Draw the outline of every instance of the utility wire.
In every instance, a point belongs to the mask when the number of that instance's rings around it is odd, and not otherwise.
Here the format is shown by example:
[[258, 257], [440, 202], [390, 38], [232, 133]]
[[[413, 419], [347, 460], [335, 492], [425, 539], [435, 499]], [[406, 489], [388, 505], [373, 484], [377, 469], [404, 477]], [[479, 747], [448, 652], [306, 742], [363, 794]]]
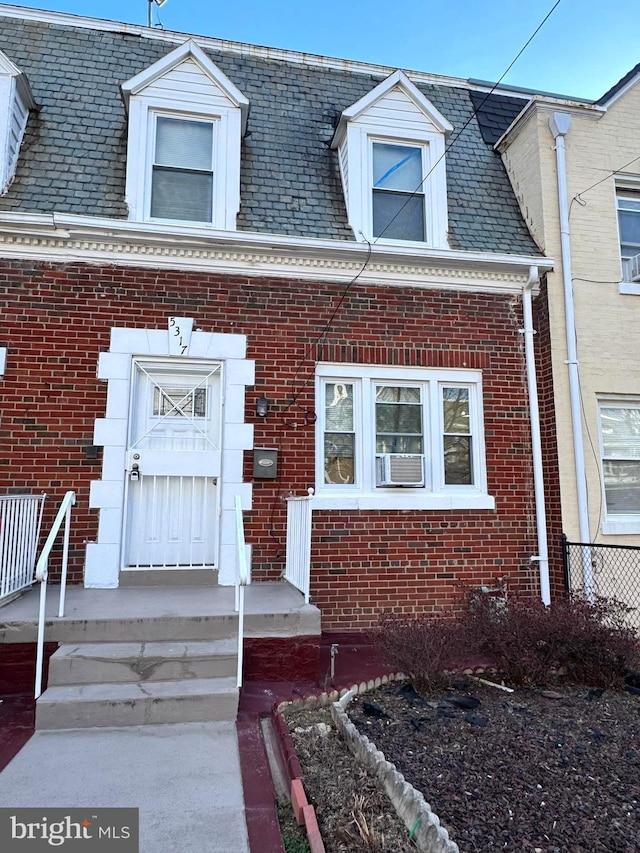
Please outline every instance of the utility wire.
[[[352, 287], [365, 271], [371, 259], [372, 247], [370, 242], [366, 240], [368, 249], [366, 257], [361, 267], [355, 276], [348, 282], [328, 320], [319, 334], [314, 341], [307, 345], [304, 355], [298, 366], [291, 382], [291, 386], [295, 386], [297, 378], [303, 366], [310, 360], [309, 356], [314, 347], [316, 350], [316, 356], [314, 360], [314, 365], [319, 360], [318, 355], [321, 348], [326, 341], [331, 329], [334, 320]], [[295, 405], [300, 395], [310, 382], [310, 377], [308, 377], [296, 393], [295, 389], [293, 395], [289, 403], [282, 412], [283, 416]]]
[[404, 203], [390, 220], [381, 233], [374, 239], [374, 245], [382, 237], [411, 200], [421, 189], [425, 182], [459, 139], [462, 134], [475, 118], [484, 105], [519, 59], [558, 6], [562, 0], [556, 0], [553, 6], [529, 38], [518, 52], [512, 61], [478, 106], [473, 109], [472, 113], [462, 127], [452, 138], [437, 161], [432, 166], [416, 188], [407, 198]]
[[574, 195], [572, 201], [578, 201], [578, 203], [583, 202], [582, 196], [613, 176], [621, 172], [640, 159], [640, 154], [630, 161], [617, 169], [612, 171], [586, 189]]
[[[407, 198], [404, 203], [387, 224], [382, 232], [372, 241], [376, 244], [411, 200], [421, 189], [425, 182], [439, 164], [450, 151], [460, 138], [462, 134], [475, 118], [488, 99], [492, 95], [558, 6], [562, 0], [557, 0], [538, 26], [519, 51], [509, 65], [478, 106], [473, 109], [472, 113], [463, 126], [452, 138], [441, 155], [422, 179], [420, 183], [416, 188]], [[348, 283], [328, 321], [315, 342], [308, 346], [292, 380], [291, 385], [295, 386], [296, 380], [303, 366], [307, 363], [312, 348], [316, 346], [316, 358], [321, 345], [320, 341], [326, 341], [335, 318], [349, 291], [368, 266], [371, 256], [372, 245], [367, 239], [368, 249], [367, 257], [362, 267], [355, 277]], [[300, 395], [309, 382], [309, 377], [296, 393], [295, 389], [292, 398], [284, 411], [283, 415], [296, 403]]]

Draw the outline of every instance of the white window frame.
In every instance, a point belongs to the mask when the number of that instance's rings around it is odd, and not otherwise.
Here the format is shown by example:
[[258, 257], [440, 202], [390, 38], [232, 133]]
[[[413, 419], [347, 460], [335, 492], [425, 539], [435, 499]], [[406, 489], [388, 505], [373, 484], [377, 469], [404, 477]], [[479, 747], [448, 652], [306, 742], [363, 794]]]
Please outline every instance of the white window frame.
[[[634, 176], [627, 176], [615, 183], [615, 199], [616, 225], [618, 237], [618, 251], [620, 259], [621, 279], [619, 287], [619, 292], [629, 294], [640, 294], [640, 282], [636, 282], [632, 281], [629, 272], [630, 266], [624, 259], [622, 255], [622, 241], [620, 232], [619, 201], [626, 198], [640, 201], [640, 177]], [[640, 245], [637, 252], [640, 253]]]
[[[221, 214], [216, 209], [216, 201], [220, 194], [217, 187], [219, 176], [218, 140], [219, 136], [219, 117], [204, 116], [191, 113], [177, 113], [172, 111], [149, 109], [147, 119], [150, 124], [148, 131], [148, 147], [146, 157], [145, 184], [144, 189], [144, 220], [154, 222], [197, 226], [201, 225], [212, 226]], [[169, 118], [184, 121], [195, 121], [212, 125], [212, 179], [211, 220], [192, 220], [157, 217], [151, 216], [151, 205], [153, 178], [153, 171], [155, 164], [156, 148], [157, 118]]]
[[21, 146], [29, 116], [29, 111], [36, 107], [27, 78], [5, 53], [0, 50], [0, 114], [3, 118], [0, 122], [0, 194], [4, 194], [10, 185], [15, 174]]
[[[225, 144], [233, 130], [234, 118], [239, 122], [239, 116], [191, 111], [170, 110], [157, 102], [140, 98], [131, 102], [130, 119], [130, 145], [127, 167], [127, 189], [126, 193], [130, 216], [132, 220], [189, 227], [210, 227], [222, 229], [235, 230], [237, 213], [239, 209], [239, 135], [237, 151]], [[155, 134], [156, 120], [159, 116], [181, 120], [205, 122], [213, 124], [213, 192], [211, 221], [199, 221], [151, 217], [151, 193], [153, 164], [155, 153]]]
[[602, 533], [612, 535], [636, 534], [640, 533], [640, 512], [625, 514], [608, 512], [605, 487], [604, 462], [606, 461], [604, 449], [604, 441], [602, 427], [602, 408], [636, 408], [640, 410], [640, 397], [631, 397], [627, 398], [619, 396], [614, 397], [599, 397], [597, 402], [598, 428], [600, 458], [599, 463], [600, 468], [601, 496], [604, 517], [601, 523]]
[[[447, 233], [446, 179], [444, 161], [444, 138], [438, 133], [406, 133], [399, 129], [392, 134], [382, 133], [380, 128], [353, 127], [347, 130], [347, 142], [351, 156], [355, 159], [349, 166], [349, 174], [359, 173], [358, 180], [353, 180], [349, 193], [349, 219], [358, 239], [365, 237], [369, 241], [384, 245], [395, 245], [411, 247], [448, 248]], [[423, 179], [421, 190], [424, 196], [424, 241], [410, 241], [382, 236], [376, 238], [373, 233], [373, 143], [379, 143], [421, 148], [422, 154], [422, 171]]]
[[[142, 71], [120, 87], [128, 110], [128, 131], [126, 197], [130, 220], [172, 226], [172, 231], [177, 228], [192, 229], [210, 228], [224, 230], [236, 230], [236, 219], [240, 206], [240, 169], [241, 139], [246, 127], [249, 101], [193, 41], [187, 41], [157, 62]], [[155, 115], [214, 123], [213, 200], [211, 221], [199, 222], [188, 220], [150, 218], [151, 174], [155, 143]], [[174, 70], [187, 60], [192, 60], [201, 76], [194, 81], [192, 67], [187, 75], [191, 80], [183, 80], [180, 75], [173, 75]], [[171, 80], [167, 86], [159, 85], [165, 78]]]
[[[316, 371], [316, 491], [314, 506], [320, 508], [351, 509], [495, 509], [495, 499], [487, 491], [482, 395], [482, 373], [476, 370], [451, 370], [436, 368], [401, 368], [382, 366], [326, 363], [318, 365]], [[381, 384], [422, 387], [423, 421], [423, 450], [425, 457], [425, 485], [421, 487], [401, 487], [377, 486], [375, 473], [376, 443], [375, 412], [375, 386]], [[355, 461], [357, 482], [353, 484], [328, 484], [324, 482], [325, 384], [333, 381], [354, 383], [354, 427], [356, 434]], [[473, 485], [449, 485], [444, 483], [442, 387], [463, 387], [469, 390], [470, 419], [472, 446]]]
[[[431, 196], [429, 175], [431, 158], [429, 145], [426, 141], [384, 136], [367, 135], [368, 145], [367, 160], [368, 172], [368, 185], [369, 189], [367, 203], [368, 230], [371, 235], [371, 239], [379, 243], [405, 245], [431, 245], [434, 238], [432, 217], [430, 214], [432, 206], [430, 200]], [[374, 177], [373, 172], [373, 150], [375, 144], [384, 144], [419, 149], [421, 153], [421, 169], [422, 181], [420, 187], [414, 188], [414, 194], [422, 196], [423, 203], [422, 208], [424, 241], [409, 241], [383, 235], [374, 237], [373, 218]]]

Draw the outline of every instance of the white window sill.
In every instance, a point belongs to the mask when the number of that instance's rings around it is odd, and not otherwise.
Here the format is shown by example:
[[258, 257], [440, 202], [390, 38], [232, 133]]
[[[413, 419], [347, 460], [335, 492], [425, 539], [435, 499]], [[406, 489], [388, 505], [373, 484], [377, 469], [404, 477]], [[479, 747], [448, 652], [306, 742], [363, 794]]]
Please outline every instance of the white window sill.
[[619, 284], [619, 293], [621, 294], [640, 295], [640, 282], [621, 281]]
[[614, 521], [603, 521], [601, 525], [601, 533], [607, 535], [627, 535], [640, 534], [640, 517], [635, 518], [627, 518]]
[[341, 495], [315, 494], [312, 504], [313, 509], [340, 509], [360, 511], [369, 510], [495, 510], [495, 499], [492, 495], [455, 493], [449, 494], [420, 494], [414, 491], [408, 492], [403, 488], [381, 490], [375, 493], [354, 495], [353, 493]]

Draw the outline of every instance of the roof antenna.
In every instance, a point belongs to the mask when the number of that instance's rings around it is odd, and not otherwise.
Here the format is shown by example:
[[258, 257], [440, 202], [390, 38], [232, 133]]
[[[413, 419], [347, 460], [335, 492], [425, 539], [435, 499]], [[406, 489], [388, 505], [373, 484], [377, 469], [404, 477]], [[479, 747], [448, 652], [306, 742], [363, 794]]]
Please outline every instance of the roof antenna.
[[152, 18], [152, 12], [154, 3], [159, 8], [163, 6], [168, 0], [148, 0], [148, 26], [150, 29], [153, 25]]

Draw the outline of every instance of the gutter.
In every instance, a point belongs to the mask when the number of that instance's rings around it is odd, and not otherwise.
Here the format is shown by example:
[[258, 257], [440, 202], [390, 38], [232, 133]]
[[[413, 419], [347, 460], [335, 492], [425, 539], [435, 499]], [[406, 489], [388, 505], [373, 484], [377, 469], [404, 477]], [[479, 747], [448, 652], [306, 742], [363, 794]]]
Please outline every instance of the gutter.
[[546, 519], [546, 508], [544, 492], [544, 471], [542, 457], [539, 407], [533, 338], [535, 331], [533, 327], [532, 290], [539, 280], [539, 270], [537, 266], [531, 266], [528, 281], [522, 290], [526, 371], [530, 413], [536, 518], [536, 526], [538, 549], [538, 555], [530, 557], [531, 562], [538, 562], [541, 600], [548, 607], [551, 602], [550, 591], [548, 545]]
[[[561, 244], [561, 253], [564, 296], [565, 324], [569, 389], [572, 429], [580, 542], [586, 543], [590, 541], [587, 482], [585, 466], [579, 377], [573, 292], [569, 213], [566, 177], [566, 164], [565, 137], [571, 125], [571, 116], [565, 113], [554, 112], [549, 121], [550, 130], [555, 140]], [[583, 577], [585, 594], [590, 600], [593, 595], [593, 574], [590, 560], [586, 559], [583, 563]]]

